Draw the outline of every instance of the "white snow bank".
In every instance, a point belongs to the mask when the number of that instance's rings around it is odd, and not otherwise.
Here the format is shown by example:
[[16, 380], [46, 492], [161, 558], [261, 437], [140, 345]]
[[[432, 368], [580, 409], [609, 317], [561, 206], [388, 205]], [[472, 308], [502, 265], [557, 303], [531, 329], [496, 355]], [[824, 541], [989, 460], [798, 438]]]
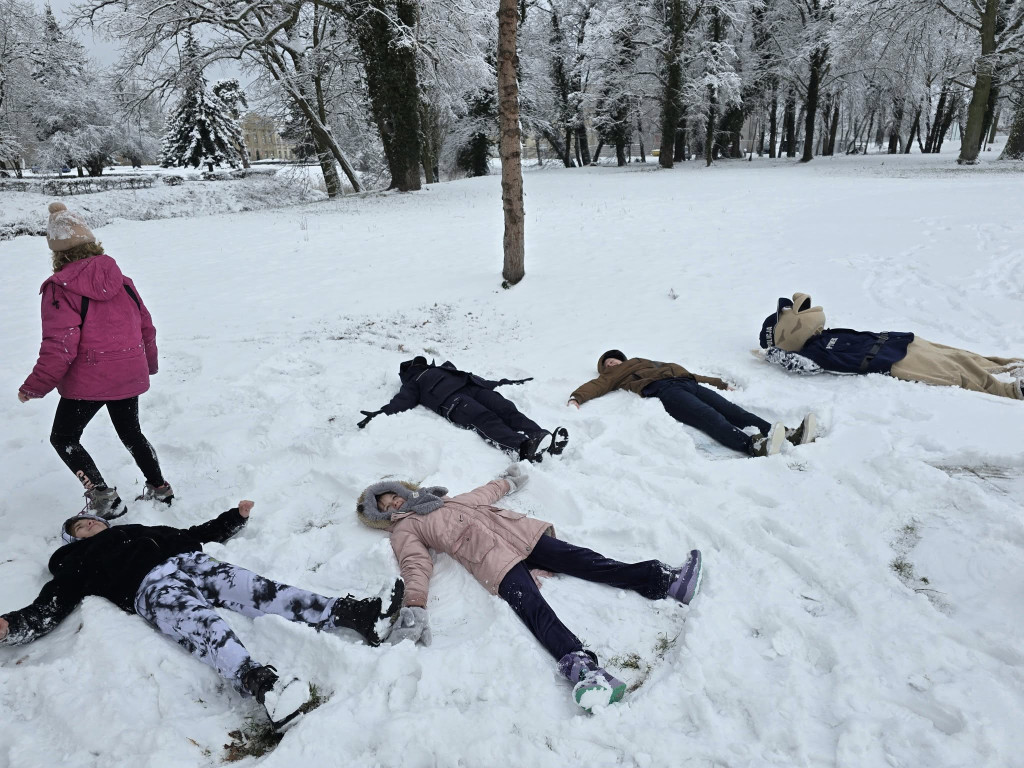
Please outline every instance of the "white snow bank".
[[[562, 537], [622, 559], [681, 560], [692, 546], [704, 550], [704, 590], [689, 609], [562, 577], [549, 578], [543, 591], [565, 623], [637, 690], [593, 717], [580, 713], [549, 657], [501, 601], [490, 596], [446, 556], [438, 556], [429, 605], [434, 644], [375, 649], [275, 619], [228, 618], [256, 657], [317, 681], [333, 697], [288, 734], [264, 765], [437, 766], [918, 766], [1015, 765], [1024, 749], [1017, 718], [1024, 705], [1024, 528], [1022, 524], [1024, 403], [880, 377], [792, 377], [749, 354], [777, 297], [804, 290], [824, 306], [831, 326], [915, 331], [928, 339], [992, 354], [1024, 354], [1024, 223], [1019, 214], [1021, 175], [979, 167], [968, 173], [939, 173], [951, 158], [886, 159], [897, 179], [857, 162], [689, 164], [668, 172], [639, 167], [536, 171], [526, 177], [527, 278], [518, 288], [500, 290], [501, 211], [497, 176], [435, 186], [416, 194], [370, 197], [277, 210], [154, 221], [118, 221], [96, 232], [149, 303], [158, 329], [162, 369], [142, 402], [143, 424], [179, 497], [171, 509], [136, 502], [125, 521], [190, 525], [249, 497], [258, 501], [248, 530], [211, 554], [324, 593], [375, 593], [398, 572], [385, 535], [357, 524], [353, 501], [364, 486], [388, 473], [465, 491], [490, 479], [508, 463], [501, 453], [421, 408], [356, 429], [360, 409], [375, 409], [398, 390], [398, 362], [420, 352], [493, 377], [537, 377], [504, 392], [543, 426], [567, 425], [572, 441], [563, 459], [529, 468], [533, 481], [507, 505], [552, 521]], [[229, 732], [257, 710], [143, 622], [91, 598], [52, 635], [29, 646], [0, 649], [0, 766], [217, 765]], [[39, 333], [36, 288], [46, 275], [47, 253], [39, 240], [22, 238], [0, 245], [4, 268], [0, 391], [6, 391], [0, 611], [26, 605], [42, 585], [61, 519], [77, 510], [79, 488], [46, 441], [56, 397], [21, 405], [14, 395], [35, 359]], [[739, 386], [729, 397], [768, 418], [796, 424], [808, 408], [818, 412], [825, 433], [818, 442], [768, 459], [741, 458], [667, 417], [659, 403], [618, 392], [572, 411], [564, 403], [609, 346], [725, 377]], [[129, 498], [141, 489], [140, 475], [101, 414], [84, 437], [105, 476]]]

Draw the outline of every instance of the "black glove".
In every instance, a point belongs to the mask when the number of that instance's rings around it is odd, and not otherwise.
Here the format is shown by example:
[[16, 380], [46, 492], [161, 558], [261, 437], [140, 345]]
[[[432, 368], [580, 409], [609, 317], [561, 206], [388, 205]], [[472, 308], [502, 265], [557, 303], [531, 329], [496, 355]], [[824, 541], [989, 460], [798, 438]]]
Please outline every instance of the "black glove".
[[368, 424], [375, 416], [379, 415], [384, 412], [381, 410], [371, 412], [369, 411], [362, 410], [359, 412], [366, 417], [356, 425], [361, 429], [365, 428]]
[[503, 378], [498, 381], [498, 386], [509, 385], [520, 385], [533, 380], [533, 377], [529, 377], [522, 379], [514, 380]]

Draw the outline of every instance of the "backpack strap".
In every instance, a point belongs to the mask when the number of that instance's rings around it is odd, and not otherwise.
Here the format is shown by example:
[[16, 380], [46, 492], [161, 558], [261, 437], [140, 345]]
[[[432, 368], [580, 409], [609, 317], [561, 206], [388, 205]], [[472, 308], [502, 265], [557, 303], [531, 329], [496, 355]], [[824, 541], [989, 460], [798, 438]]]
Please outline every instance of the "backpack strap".
[[136, 294], [126, 282], [124, 285], [125, 290], [135, 303], [141, 312], [141, 304], [140, 300]]
[[[89, 296], [82, 296], [80, 311], [80, 315], [83, 323], [85, 321], [90, 302]], [[126, 292], [135, 303], [141, 312], [141, 302], [137, 295], [128, 284], [124, 283], [123, 286]]]

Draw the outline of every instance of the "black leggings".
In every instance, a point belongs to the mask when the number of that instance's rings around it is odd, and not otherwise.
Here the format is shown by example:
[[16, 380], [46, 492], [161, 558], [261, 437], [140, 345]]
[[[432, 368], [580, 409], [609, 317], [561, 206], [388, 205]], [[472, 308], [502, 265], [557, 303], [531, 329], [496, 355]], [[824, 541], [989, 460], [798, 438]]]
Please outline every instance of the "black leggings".
[[156, 486], [164, 485], [164, 481], [154, 449], [143, 434], [139, 423], [138, 408], [138, 397], [111, 401], [91, 401], [67, 399], [62, 397], [58, 404], [49, 440], [61, 458], [86, 488], [105, 486], [105, 482], [92, 459], [80, 442], [84, 429], [99, 410], [105, 406], [118, 436], [130, 453], [149, 484]]

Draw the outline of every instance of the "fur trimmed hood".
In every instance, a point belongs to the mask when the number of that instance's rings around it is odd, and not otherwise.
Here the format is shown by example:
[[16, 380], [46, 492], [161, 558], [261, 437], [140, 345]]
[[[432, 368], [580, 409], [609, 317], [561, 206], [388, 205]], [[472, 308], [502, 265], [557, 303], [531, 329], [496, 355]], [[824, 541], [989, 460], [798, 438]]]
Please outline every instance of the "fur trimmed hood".
[[81, 541], [81, 539], [72, 535], [71, 530], [73, 524], [84, 519], [90, 519], [99, 521], [105, 524], [109, 530], [111, 526], [110, 522], [104, 518], [91, 514], [85, 513], [81, 513], [65, 520], [61, 527], [62, 539], [67, 543], [71, 543]]
[[356, 509], [357, 516], [364, 525], [386, 531], [393, 523], [391, 513], [381, 512], [377, 506], [377, 497], [385, 493], [394, 493], [406, 500], [400, 513], [404, 515], [411, 513], [426, 515], [444, 505], [443, 498], [448, 494], [448, 489], [440, 486], [421, 488], [418, 483], [394, 480], [382, 480], [367, 487], [358, 497]]

